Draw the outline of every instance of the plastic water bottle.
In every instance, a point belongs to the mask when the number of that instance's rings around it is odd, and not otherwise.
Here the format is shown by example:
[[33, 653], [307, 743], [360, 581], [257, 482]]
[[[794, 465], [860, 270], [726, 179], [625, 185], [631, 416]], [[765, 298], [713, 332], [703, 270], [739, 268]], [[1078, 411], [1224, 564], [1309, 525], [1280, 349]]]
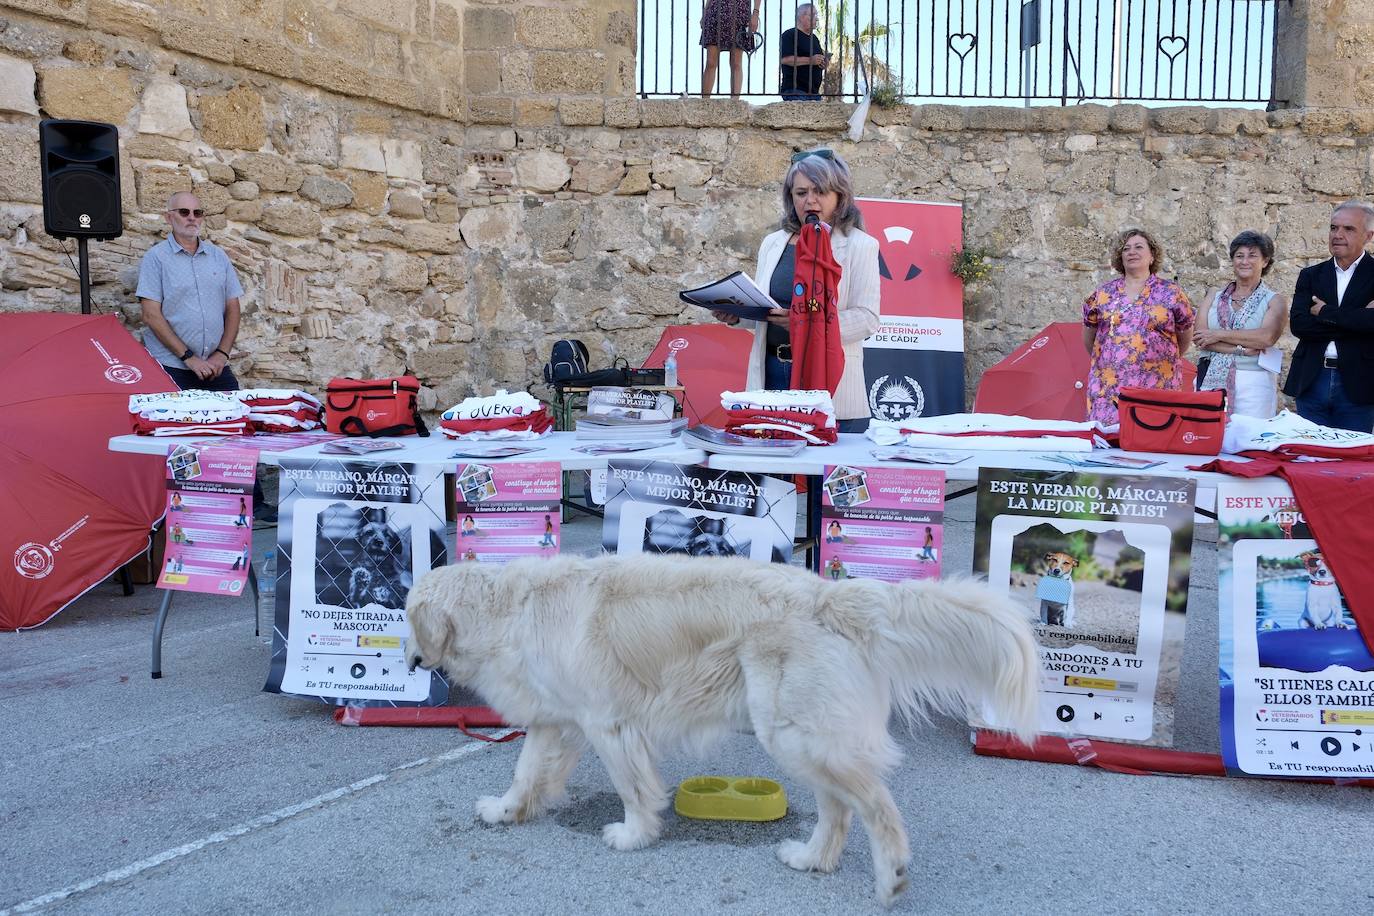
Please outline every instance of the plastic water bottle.
[[274, 549], [269, 549], [265, 553], [257, 575], [258, 585], [258, 597], [257, 618], [259, 639], [270, 644], [275, 623], [276, 553]]
[[664, 383], [666, 387], [676, 387], [678, 384], [678, 364], [676, 356], [676, 351], [670, 349], [664, 364]]

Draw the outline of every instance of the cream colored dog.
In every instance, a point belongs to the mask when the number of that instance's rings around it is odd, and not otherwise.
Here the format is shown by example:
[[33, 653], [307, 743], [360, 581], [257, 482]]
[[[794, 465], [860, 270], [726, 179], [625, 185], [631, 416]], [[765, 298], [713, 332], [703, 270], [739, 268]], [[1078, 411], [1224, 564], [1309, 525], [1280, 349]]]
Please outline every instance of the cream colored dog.
[[819, 821], [808, 842], [786, 841], [779, 849], [780, 860], [798, 870], [835, 870], [854, 811], [863, 819], [871, 841], [879, 900], [888, 905], [907, 887], [908, 838], [883, 776], [900, 757], [886, 727], [893, 706], [910, 719], [933, 709], [960, 715], [979, 711], [1028, 740], [1036, 728], [1038, 660], [1031, 627], [1022, 608], [976, 583], [828, 581], [799, 568], [744, 559], [609, 555], [525, 560], [504, 567], [467, 563], [430, 571], [410, 593], [407, 607], [413, 634], [405, 649], [410, 666], [443, 667], [456, 681], [477, 690], [506, 720], [528, 728], [512, 784], [504, 796], [478, 798], [476, 812], [488, 824], [519, 822], [535, 817], [562, 797], [565, 782], [588, 742], [596, 750], [625, 806], [625, 821], [604, 826], [603, 841], [617, 850], [639, 849], [657, 840], [668, 793], [656, 769], [660, 756], [674, 750], [704, 751], [731, 731], [752, 731], [781, 769], [816, 792]]

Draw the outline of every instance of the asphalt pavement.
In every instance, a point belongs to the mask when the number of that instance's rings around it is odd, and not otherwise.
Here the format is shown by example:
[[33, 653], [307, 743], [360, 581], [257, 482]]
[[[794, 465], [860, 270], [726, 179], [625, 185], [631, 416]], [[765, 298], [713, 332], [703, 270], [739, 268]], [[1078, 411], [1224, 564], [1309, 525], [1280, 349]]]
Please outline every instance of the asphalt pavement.
[[[650, 849], [621, 854], [600, 843], [600, 826], [621, 817], [619, 803], [597, 759], [587, 755], [571, 778], [569, 804], [529, 825], [487, 828], [472, 815], [475, 797], [505, 791], [521, 743], [478, 743], [451, 729], [340, 727], [319, 703], [261, 692], [269, 648], [255, 636], [252, 600], [178, 595], [165, 640], [162, 680], [149, 679], [150, 637], [160, 592], [144, 585], [130, 598], [106, 582], [39, 630], [0, 636], [0, 913], [375, 913], [816, 914], [876, 912], [867, 839], [857, 823], [837, 873], [796, 874], [775, 860], [777, 842], [809, 834], [816, 811], [810, 792], [785, 780], [749, 736], [731, 737], [708, 760], [670, 759], [662, 767], [670, 785], [693, 774], [760, 775], [781, 780], [791, 809], [781, 821], [759, 824], [692, 821], [667, 812], [664, 838]], [[1090, 768], [977, 757], [964, 724], [943, 720], [898, 735], [907, 757], [889, 779], [913, 840], [912, 887], [894, 911], [916, 913], [1318, 913], [1374, 911], [1365, 853], [1374, 797], [1365, 790], [1256, 780], [1119, 775]], [[1215, 542], [1196, 546], [1176, 743], [1188, 750], [1217, 751]], [[945, 569], [966, 570], [971, 559], [971, 498], [949, 504]], [[582, 517], [564, 525], [564, 548], [589, 553], [599, 548], [599, 521]], [[259, 552], [276, 535], [269, 528], [255, 535]]]

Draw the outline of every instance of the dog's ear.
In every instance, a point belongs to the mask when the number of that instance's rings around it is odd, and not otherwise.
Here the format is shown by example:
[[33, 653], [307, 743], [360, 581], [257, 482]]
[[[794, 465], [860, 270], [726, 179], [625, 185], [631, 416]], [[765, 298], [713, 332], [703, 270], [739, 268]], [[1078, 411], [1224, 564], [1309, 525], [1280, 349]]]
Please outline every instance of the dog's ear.
[[1051, 562], [1054, 555], [1052, 552], [1047, 552], [1042, 558], [1043, 562], [1047, 563]]

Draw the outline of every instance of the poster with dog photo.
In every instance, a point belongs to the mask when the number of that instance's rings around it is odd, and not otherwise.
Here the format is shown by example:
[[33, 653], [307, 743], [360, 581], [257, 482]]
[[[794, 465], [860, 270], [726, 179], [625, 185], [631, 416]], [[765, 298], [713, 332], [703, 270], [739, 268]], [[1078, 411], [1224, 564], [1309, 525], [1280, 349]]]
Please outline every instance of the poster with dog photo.
[[1286, 481], [1256, 478], [1218, 485], [1218, 563], [1221, 730], [1223, 759], [1230, 770], [1243, 774], [1282, 777], [1374, 778], [1374, 659]]
[[235, 596], [244, 593], [251, 556], [252, 520], [252, 496], [258, 456], [254, 449], [218, 446], [204, 447], [181, 444], [172, 449], [166, 460], [167, 505], [166, 509], [164, 565], [156, 581], [159, 588]]
[[1024, 605], [1034, 624], [1042, 664], [1041, 727], [1047, 733], [1078, 735], [1165, 747], [1172, 746], [1174, 707], [1179, 684], [1192, 545], [1195, 482], [1190, 479], [1103, 474], [982, 469], [979, 476], [973, 571]]
[[281, 462], [276, 607], [271, 666], [265, 690], [314, 697], [336, 705], [437, 705], [446, 702], [450, 687], [442, 675], [422, 669], [408, 671], [403, 651], [410, 632], [404, 609], [409, 591], [425, 572], [446, 564], [444, 466], [437, 464], [378, 463], [321, 457]]
[[939, 578], [943, 547], [942, 525], [945, 495], [944, 471], [888, 467], [839, 466], [825, 466], [822, 481], [822, 541], [820, 547], [821, 576], [828, 579], [867, 578], [888, 581]]
[[481, 562], [502, 565], [523, 557], [557, 555], [561, 541], [560, 533], [561, 467], [557, 462], [459, 463], [455, 476], [456, 509], [458, 521], [455, 536], [455, 555], [457, 562]]
[[744, 556], [766, 562], [789, 562], [796, 522], [796, 489], [791, 483], [767, 476], [663, 462], [635, 460], [613, 460], [608, 463], [606, 508], [603, 525], [603, 548], [612, 553], [673, 553], [694, 556]]

